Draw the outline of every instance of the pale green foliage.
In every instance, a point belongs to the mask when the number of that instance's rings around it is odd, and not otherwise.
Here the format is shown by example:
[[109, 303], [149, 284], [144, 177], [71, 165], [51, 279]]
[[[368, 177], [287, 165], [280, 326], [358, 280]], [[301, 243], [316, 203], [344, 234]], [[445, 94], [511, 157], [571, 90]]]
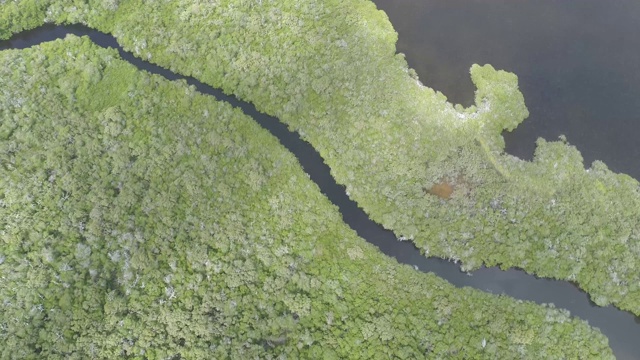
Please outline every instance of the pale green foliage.
[[517, 358], [614, 358], [604, 336], [584, 322], [572, 319], [563, 311], [468, 289], [457, 289], [431, 274], [419, 273], [384, 256], [343, 224], [338, 212], [307, 177], [296, 161], [273, 137], [238, 110], [197, 93], [182, 82], [171, 82], [140, 72], [117, 57], [115, 51], [96, 48], [87, 38], [70, 37], [29, 49], [0, 52], [0, 221], [2, 253], [0, 264], [0, 358], [99, 359], [326, 358]]
[[[465, 271], [486, 265], [517, 266], [537, 275], [575, 281], [602, 305], [609, 302], [640, 315], [640, 268], [636, 260], [640, 255], [640, 194], [637, 181], [615, 174], [598, 165], [586, 172], [580, 162], [557, 162], [540, 155], [533, 162], [525, 163], [503, 153], [502, 129], [511, 130], [528, 115], [514, 75], [485, 67], [473, 66], [471, 76], [477, 87], [476, 105], [466, 109], [448, 103], [443, 95], [421, 85], [407, 65], [403, 55], [395, 53], [396, 35], [383, 12], [377, 11], [373, 3], [364, 0], [260, 1], [223, 0], [210, 2], [188, 0], [166, 1], [121, 1], [116, 9], [104, 2], [52, 1], [46, 11], [49, 22], [82, 22], [115, 35], [123, 46], [141, 57], [178, 72], [190, 75], [255, 104], [259, 110], [276, 116], [296, 130], [318, 150], [332, 170], [333, 176], [374, 220], [393, 230], [399, 237], [410, 238], [430, 255], [462, 261]], [[430, 186], [443, 180], [456, 185], [451, 201], [443, 201], [425, 193]], [[558, 158], [574, 157], [575, 150], [561, 143], [553, 150]], [[16, 7], [4, 6], [9, 15], [20, 16]], [[18, 28], [2, 29], [5, 35]]]
[[477, 140], [483, 144], [488, 143], [486, 151], [502, 151], [504, 147], [504, 141], [501, 135], [502, 130], [513, 131], [529, 114], [525, 105], [523, 96], [518, 89], [517, 77], [513, 74], [502, 71], [497, 71], [490, 65], [481, 66], [473, 65], [470, 71], [472, 81], [477, 88], [475, 95], [475, 102], [477, 106], [472, 106], [465, 112], [477, 118], [477, 128], [473, 129]]
[[44, 13], [48, 6], [48, 1], [32, 0], [10, 1], [5, 0], [0, 2], [0, 39], [4, 39], [9, 38], [12, 34], [41, 25], [44, 19]]

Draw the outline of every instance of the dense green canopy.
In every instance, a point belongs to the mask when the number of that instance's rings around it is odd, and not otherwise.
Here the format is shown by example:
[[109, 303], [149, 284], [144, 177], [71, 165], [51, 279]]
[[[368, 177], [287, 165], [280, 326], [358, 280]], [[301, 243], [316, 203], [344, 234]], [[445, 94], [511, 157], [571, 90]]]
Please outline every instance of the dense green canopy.
[[[238, 112], [198, 94], [188, 87], [141, 74], [109, 52], [96, 49], [89, 41], [73, 39], [22, 52], [2, 52], [0, 76], [0, 256], [0, 340], [4, 357], [112, 357], [166, 358], [280, 356], [317, 358], [319, 349], [339, 357], [370, 352], [453, 358], [569, 357], [611, 356], [602, 335], [554, 310], [451, 287], [432, 275], [422, 275], [382, 257], [344, 226], [336, 212], [278, 143]], [[563, 138], [553, 142], [539, 140], [534, 162], [526, 162], [504, 154], [501, 131], [514, 129], [528, 114], [515, 76], [486, 66], [474, 66], [470, 73], [477, 88], [476, 105], [465, 110], [420, 83], [395, 48], [396, 35], [384, 15], [368, 1], [244, 1], [232, 0], [208, 1], [43, 1], [21, 0], [0, 3], [0, 38], [49, 22], [82, 23], [112, 34], [136, 55], [235, 94], [297, 129], [323, 156], [337, 181], [347, 186], [348, 193], [376, 221], [393, 230], [399, 238], [413, 241], [427, 255], [461, 261], [464, 271], [484, 265], [517, 266], [536, 275], [574, 281], [600, 305], [612, 304], [640, 315], [640, 188], [637, 181], [595, 162], [586, 170], [579, 152]], [[193, 133], [218, 134], [213, 138], [194, 139]]]
[[87, 38], [69, 37], [28, 49], [0, 51], [0, 302], [0, 357], [9, 359], [42, 358], [52, 359], [121, 358], [149, 359], [356, 358], [541, 358], [613, 358], [605, 337], [582, 321], [569, 318], [568, 312], [465, 288], [457, 289], [440, 279], [394, 262], [358, 236], [342, 222], [337, 209], [322, 195], [293, 158], [270, 134], [238, 110], [198, 93], [182, 82], [172, 82], [138, 71], [112, 51], [96, 47]]
[[[428, 255], [461, 261], [464, 270], [474, 270], [483, 264], [520, 268], [540, 276], [573, 281], [590, 294], [594, 302], [602, 306], [611, 303], [640, 316], [640, 186], [634, 178], [613, 173], [598, 161], [585, 170], [580, 153], [563, 139], [553, 142], [539, 141], [534, 161], [526, 162], [505, 154], [501, 131], [514, 129], [528, 114], [514, 75], [488, 67], [473, 66], [470, 76], [477, 87], [476, 105], [466, 109], [448, 103], [443, 95], [421, 85], [400, 54], [395, 54], [396, 35], [385, 14], [367, 0], [281, 0], [77, 1], [40, 1], [22, 0], [1, 5], [4, 26], [0, 31], [2, 36], [49, 21], [86, 24], [116, 36], [121, 44], [139, 56], [183, 74], [188, 74], [255, 104], [259, 110], [274, 115], [301, 133], [322, 155], [338, 182], [347, 186], [348, 193], [375, 221], [394, 231], [399, 238], [411, 240]], [[432, 187], [448, 189], [444, 200]]]

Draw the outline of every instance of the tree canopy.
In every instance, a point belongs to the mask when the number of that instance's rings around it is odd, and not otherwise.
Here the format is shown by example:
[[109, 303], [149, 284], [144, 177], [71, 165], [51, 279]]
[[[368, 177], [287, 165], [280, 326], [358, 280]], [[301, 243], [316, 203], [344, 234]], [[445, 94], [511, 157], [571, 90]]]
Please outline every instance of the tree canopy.
[[[599, 305], [613, 304], [640, 316], [640, 240], [640, 185], [628, 175], [611, 173], [601, 161], [585, 168], [579, 152], [564, 139], [550, 142], [540, 140], [533, 162], [522, 161], [504, 153], [503, 130], [512, 130], [529, 115], [515, 75], [486, 66], [472, 66], [470, 75], [477, 88], [475, 105], [466, 109], [449, 103], [444, 95], [422, 85], [408, 68], [403, 55], [395, 53], [396, 34], [384, 13], [367, 0], [261, 1], [222, 0], [214, 2], [192, 0], [162, 1], [127, 0], [121, 1], [22, 0], [0, 5], [7, 24], [0, 32], [2, 36], [45, 22], [82, 23], [115, 35], [120, 43], [136, 55], [184, 75], [191, 75], [202, 81], [255, 104], [259, 110], [275, 116], [302, 134], [324, 158], [337, 182], [346, 186], [348, 193], [372, 218], [402, 239], [412, 240], [426, 255], [461, 261], [463, 270], [474, 270], [482, 265], [521, 268], [536, 275], [576, 282]], [[452, 193], [446, 200], [428, 191], [435, 186], [451, 187]]]
[[119, 58], [115, 50], [98, 48], [87, 39], [73, 36], [27, 49], [0, 51], [0, 240], [0, 337], [2, 358], [84, 359], [89, 358], [173, 359], [186, 358], [407, 358], [614, 358], [604, 336], [584, 322], [570, 317], [566, 311], [465, 288], [459, 290], [437, 277], [394, 262], [358, 236], [343, 223], [337, 210], [308, 178], [294, 158], [271, 135], [237, 109], [198, 93], [181, 81], [172, 82], [140, 71]]

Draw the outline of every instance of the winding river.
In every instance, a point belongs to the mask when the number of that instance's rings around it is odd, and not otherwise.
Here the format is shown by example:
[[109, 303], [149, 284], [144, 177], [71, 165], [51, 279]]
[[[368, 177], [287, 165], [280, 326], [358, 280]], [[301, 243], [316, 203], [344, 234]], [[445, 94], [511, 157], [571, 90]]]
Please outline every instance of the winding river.
[[610, 345], [618, 359], [638, 359], [640, 355], [640, 320], [633, 315], [610, 306], [602, 308], [592, 303], [586, 294], [569, 282], [538, 278], [518, 269], [503, 271], [498, 268], [482, 268], [470, 274], [461, 272], [459, 266], [454, 263], [435, 258], [425, 258], [413, 244], [408, 242], [399, 242], [393, 234], [374, 222], [346, 195], [344, 187], [337, 184], [330, 174], [330, 170], [321, 157], [310, 144], [300, 139], [299, 134], [289, 131], [286, 126], [277, 119], [258, 112], [252, 104], [240, 100], [202, 83], [193, 78], [179, 75], [158, 66], [142, 60], [123, 50], [113, 36], [79, 25], [61, 26], [45, 25], [33, 30], [26, 31], [0, 43], [0, 49], [21, 49], [64, 37], [68, 34], [87, 36], [99, 46], [117, 48], [122, 58], [131, 63], [141, 70], [160, 75], [170, 80], [184, 79], [202, 93], [208, 94], [239, 108], [278, 138], [283, 145], [296, 156], [305, 171], [332, 203], [338, 206], [345, 222], [360, 236], [378, 247], [383, 253], [396, 259], [401, 263], [408, 264], [424, 272], [433, 272], [458, 287], [467, 286], [495, 294], [505, 294], [518, 299], [533, 301], [537, 303], [553, 303], [558, 307], [568, 309], [572, 315], [585, 319], [593, 326], [598, 327], [609, 339]]

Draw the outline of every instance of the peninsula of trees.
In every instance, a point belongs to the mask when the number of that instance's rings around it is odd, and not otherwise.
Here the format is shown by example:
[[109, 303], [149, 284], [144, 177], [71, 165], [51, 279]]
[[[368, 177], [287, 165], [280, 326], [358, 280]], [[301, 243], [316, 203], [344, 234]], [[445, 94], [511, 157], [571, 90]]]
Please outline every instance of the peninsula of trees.
[[[582, 321], [570, 318], [564, 311], [467, 289], [457, 289], [431, 274], [419, 273], [386, 257], [353, 233], [279, 142], [242, 113], [183, 84], [149, 75], [120, 59], [115, 51], [99, 48], [85, 38], [72, 37], [28, 49], [0, 51], [0, 302], [0, 339], [4, 358], [238, 358], [349, 358], [356, 354], [364, 358], [613, 358], [605, 337]], [[466, 109], [449, 103], [443, 95], [423, 86], [395, 49], [396, 35], [384, 14], [368, 1], [194, 1], [24, 1], [0, 3], [0, 36], [4, 38], [47, 22], [82, 23], [115, 36], [120, 44], [138, 56], [180, 74], [189, 75], [247, 101], [295, 129], [321, 153], [336, 179], [373, 219], [419, 247], [425, 254], [460, 261], [465, 271], [484, 265], [517, 266], [536, 275], [574, 281], [600, 305], [612, 304], [640, 315], [640, 186], [629, 176], [611, 173], [601, 161], [585, 169], [579, 152], [564, 139], [553, 142], [539, 141], [534, 161], [527, 162], [505, 154], [501, 131], [514, 129], [528, 114], [514, 75], [485, 66], [473, 66], [470, 73], [477, 88], [476, 105]]]

